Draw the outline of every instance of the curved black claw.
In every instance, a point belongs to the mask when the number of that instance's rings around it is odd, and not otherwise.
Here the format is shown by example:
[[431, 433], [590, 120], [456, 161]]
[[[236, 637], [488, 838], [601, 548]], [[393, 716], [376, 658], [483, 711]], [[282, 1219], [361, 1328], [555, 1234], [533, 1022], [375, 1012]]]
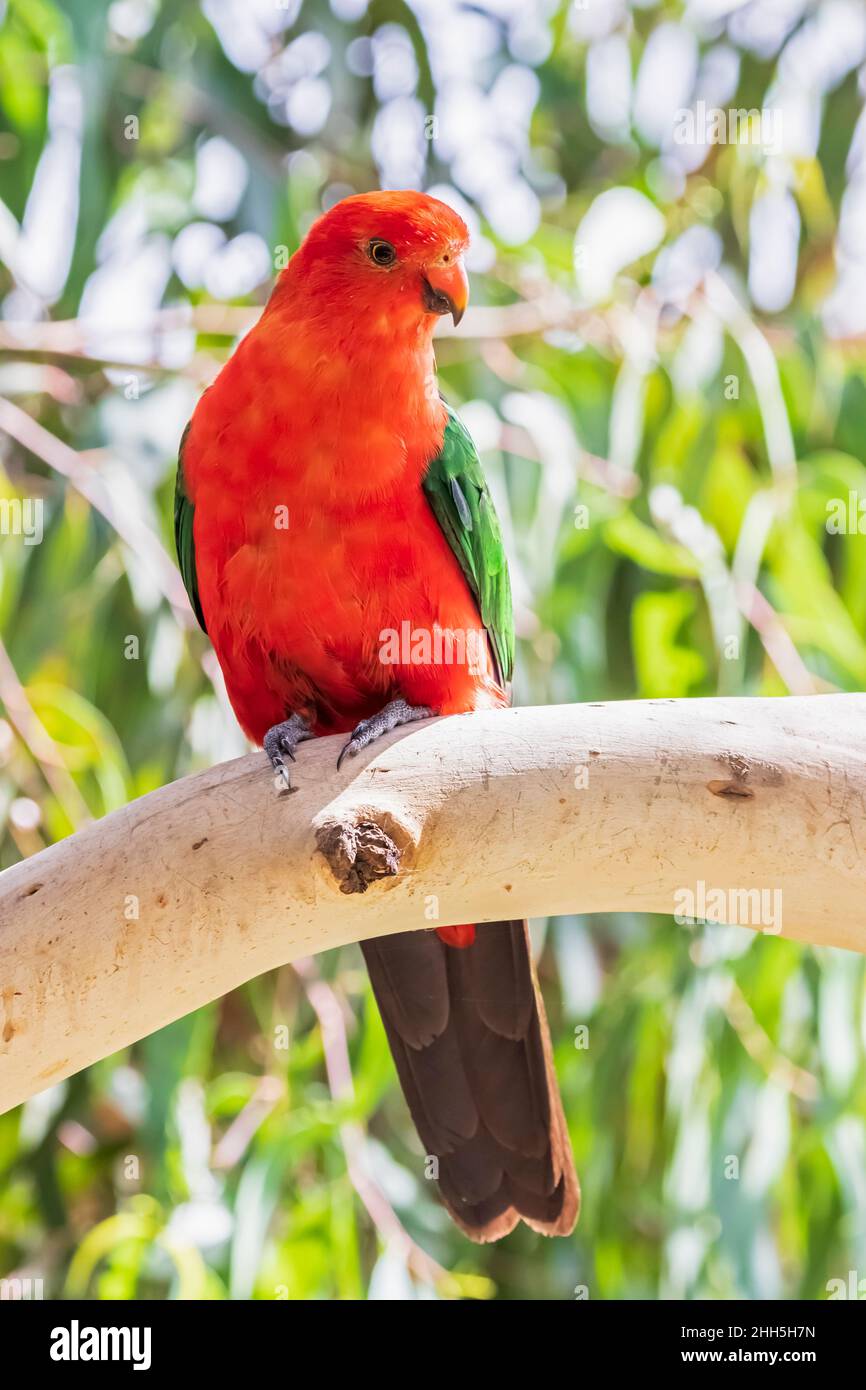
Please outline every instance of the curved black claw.
[[284, 761], [284, 754], [294, 763], [296, 748], [300, 743], [314, 737], [307, 722], [301, 715], [292, 715], [289, 719], [270, 728], [265, 735], [263, 742], [263, 748], [277, 777], [281, 779], [283, 792], [292, 792], [290, 772]]
[[427, 706], [412, 706], [402, 699], [395, 699], [375, 715], [359, 722], [349, 739], [343, 747], [336, 762], [339, 771], [345, 756], [353, 757], [388, 732], [401, 725], [432, 717], [435, 712]]

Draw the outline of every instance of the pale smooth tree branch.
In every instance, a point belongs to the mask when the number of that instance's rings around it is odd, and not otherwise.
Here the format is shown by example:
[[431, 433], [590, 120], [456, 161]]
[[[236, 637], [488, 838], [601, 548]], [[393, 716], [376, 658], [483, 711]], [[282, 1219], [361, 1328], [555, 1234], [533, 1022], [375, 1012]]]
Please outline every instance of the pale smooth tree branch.
[[336, 771], [338, 738], [313, 740], [299, 750], [292, 795], [278, 795], [264, 754], [248, 755], [155, 791], [0, 874], [0, 1111], [110, 1054], [267, 970], [342, 944], [395, 931], [526, 916], [627, 910], [681, 915], [690, 893], [697, 917], [733, 921], [817, 944], [866, 951], [866, 695], [823, 695], [769, 699], [660, 700], [495, 711], [435, 720], [399, 731]]

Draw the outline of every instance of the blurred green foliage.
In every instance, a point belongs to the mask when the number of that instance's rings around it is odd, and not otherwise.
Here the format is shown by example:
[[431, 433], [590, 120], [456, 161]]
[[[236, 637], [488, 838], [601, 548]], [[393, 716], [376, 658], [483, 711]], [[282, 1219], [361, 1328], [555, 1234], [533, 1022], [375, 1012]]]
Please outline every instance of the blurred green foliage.
[[[523, 1228], [495, 1248], [472, 1248], [443, 1216], [428, 1183], [356, 948], [316, 961], [345, 1018], [355, 1095], [332, 1096], [308, 978], [286, 967], [0, 1117], [0, 1272], [42, 1276], [48, 1296], [223, 1298], [496, 1297], [686, 1298], [827, 1297], [827, 1281], [866, 1269], [866, 1088], [863, 973], [860, 958], [721, 927], [619, 915], [538, 923], [541, 974], [585, 1204], [574, 1239], [546, 1243]], [[844, 67], [816, 95], [821, 137], [815, 153], [765, 157], [746, 144], [718, 145], [677, 180], [651, 140], [630, 126], [606, 133], [587, 106], [589, 50], [618, 35], [636, 72], [656, 34], [684, 22], [682, 4], [611, 5], [610, 33], [581, 29], [584, 9], [554, 2], [537, 6], [536, 47], [492, 4], [473, 80], [485, 92], [503, 72], [534, 76], [528, 133], [512, 170], [514, 207], [537, 207], [534, 225], [514, 244], [492, 194], [473, 198], [487, 267], [473, 276], [473, 303], [507, 310], [520, 300], [556, 308], [545, 332], [444, 338], [438, 354], [444, 387], [478, 438], [508, 539], [518, 618], [517, 702], [861, 689], [866, 681], [866, 549], [860, 533], [828, 534], [827, 502], [866, 492], [864, 343], [854, 333], [829, 337], [823, 307], [835, 284], [837, 235], [861, 101], [857, 70]], [[4, 534], [0, 548], [0, 701], [0, 865], [8, 865], [144, 792], [242, 748], [201, 633], [181, 629], [150, 558], [103, 513], [157, 532], [170, 550], [174, 449], [197, 395], [232, 345], [217, 306], [263, 303], [279, 247], [294, 248], [313, 215], [343, 192], [374, 187], [395, 159], [379, 118], [396, 99], [398, 122], [431, 111], [443, 95], [435, 46], [458, 41], [449, 20], [400, 0], [236, 6], [191, 1], [7, 0], [0, 4], [0, 295], [4, 296], [0, 394], [49, 434], [0, 440], [0, 500], [43, 499], [43, 543]], [[573, 255], [596, 197], [613, 188], [633, 190], [664, 219], [653, 244], [615, 269], [608, 292], [580, 299]], [[780, 176], [798, 215], [794, 293], [778, 312], [758, 313], [744, 284], [758, 229], [751, 212]], [[779, 43], [759, 52], [717, 26], [697, 31], [701, 55], [722, 45], [739, 57], [732, 106], [759, 106], [784, 75]], [[433, 1279], [373, 1222], [348, 1174], [346, 1135], [409, 1233], [452, 1277]], [[680, 294], [666, 290], [664, 255], [695, 228], [712, 230], [721, 266]], [[222, 217], [202, 191], [201, 149], [217, 136], [243, 157], [243, 191]], [[459, 183], [460, 149], [442, 151], [434, 134], [417, 155], [423, 186]], [[194, 283], [179, 237], [201, 222], [217, 228], [210, 278]], [[415, 60], [414, 84], [374, 65], [382, 34]], [[226, 245], [246, 270], [265, 244], [271, 262], [235, 294]], [[94, 506], [65, 475], [69, 445], [106, 506]], [[148, 325], [158, 307], [188, 305], [198, 316], [160, 329]], [[20, 324], [79, 320], [68, 332], [29, 338]], [[20, 720], [19, 682], [50, 743]], [[251, 34], [254, 27], [278, 75], [268, 85]], [[802, 6], [788, 39], [822, 7]], [[327, 45], [291, 49], [312, 33]]]

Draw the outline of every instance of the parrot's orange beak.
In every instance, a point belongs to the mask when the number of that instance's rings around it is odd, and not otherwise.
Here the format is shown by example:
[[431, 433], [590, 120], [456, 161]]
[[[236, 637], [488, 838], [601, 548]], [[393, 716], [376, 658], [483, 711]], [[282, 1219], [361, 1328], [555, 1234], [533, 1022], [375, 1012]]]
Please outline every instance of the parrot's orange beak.
[[423, 283], [423, 297], [425, 308], [430, 312], [441, 315], [451, 313], [455, 327], [462, 318], [468, 302], [469, 294], [468, 278], [461, 256], [452, 252], [446, 254], [437, 261], [426, 267]]

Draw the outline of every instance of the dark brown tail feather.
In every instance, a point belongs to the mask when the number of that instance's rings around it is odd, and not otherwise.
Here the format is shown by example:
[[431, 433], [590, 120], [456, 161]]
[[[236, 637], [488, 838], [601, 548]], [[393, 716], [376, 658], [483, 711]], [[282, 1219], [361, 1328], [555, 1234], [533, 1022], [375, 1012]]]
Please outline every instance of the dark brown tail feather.
[[533, 1230], [550, 1235], [568, 1235], [573, 1230], [579, 1209], [579, 1189], [553, 1064], [547, 1021], [532, 963], [526, 922], [512, 921], [478, 925], [475, 944], [463, 950], [445, 945], [432, 930], [402, 933], [361, 943], [404, 1094], [426, 1152], [439, 1160], [439, 1187], [447, 1209], [459, 1227], [474, 1241], [488, 1242], [508, 1234], [522, 1218]]

